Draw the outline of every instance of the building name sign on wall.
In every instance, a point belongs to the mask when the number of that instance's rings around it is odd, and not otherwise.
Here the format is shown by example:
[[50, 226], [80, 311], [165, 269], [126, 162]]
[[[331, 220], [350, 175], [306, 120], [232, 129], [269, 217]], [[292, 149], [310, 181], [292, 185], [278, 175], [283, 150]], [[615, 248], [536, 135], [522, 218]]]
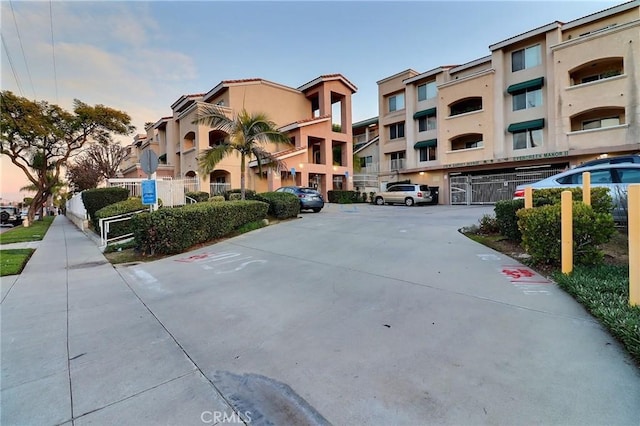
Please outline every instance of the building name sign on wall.
[[443, 165], [444, 168], [450, 168], [465, 167], [488, 164], [502, 163], [512, 161], [524, 161], [528, 160], [548, 158], [563, 157], [568, 155], [568, 151], [560, 151], [558, 152], [552, 152], [539, 154], [535, 154], [499, 159], [480, 160], [468, 162], [447, 164]]

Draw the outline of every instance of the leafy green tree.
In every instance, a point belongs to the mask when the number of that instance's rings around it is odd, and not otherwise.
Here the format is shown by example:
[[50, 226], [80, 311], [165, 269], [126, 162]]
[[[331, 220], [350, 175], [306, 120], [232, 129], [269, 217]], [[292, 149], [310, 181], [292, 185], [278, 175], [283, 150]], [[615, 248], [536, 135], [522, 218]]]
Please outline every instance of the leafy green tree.
[[216, 165], [223, 159], [234, 152], [240, 153], [241, 189], [241, 200], [245, 199], [246, 174], [246, 161], [255, 157], [260, 174], [262, 172], [262, 166], [266, 166], [280, 171], [284, 165], [270, 152], [265, 149], [266, 144], [271, 143], [291, 145], [291, 140], [286, 134], [278, 131], [275, 123], [269, 120], [265, 114], [259, 113], [250, 114], [244, 108], [236, 115], [230, 118], [224, 109], [216, 105], [205, 104], [200, 105], [193, 124], [205, 124], [213, 129], [221, 131], [229, 135], [223, 142], [208, 149], [199, 158], [199, 168], [202, 173], [207, 174], [214, 170]]
[[78, 152], [89, 140], [102, 144], [112, 143], [112, 134], [129, 135], [136, 129], [131, 124], [131, 117], [124, 112], [101, 105], [91, 106], [75, 99], [73, 112], [69, 112], [56, 105], [43, 101], [37, 102], [15, 95], [10, 91], [1, 91], [0, 96], [1, 103], [0, 126], [0, 154], [8, 156], [14, 165], [21, 169], [36, 191], [29, 209], [29, 221], [33, 220], [36, 208], [41, 205], [51, 193], [53, 186], [61, 181], [61, 174], [70, 157]]

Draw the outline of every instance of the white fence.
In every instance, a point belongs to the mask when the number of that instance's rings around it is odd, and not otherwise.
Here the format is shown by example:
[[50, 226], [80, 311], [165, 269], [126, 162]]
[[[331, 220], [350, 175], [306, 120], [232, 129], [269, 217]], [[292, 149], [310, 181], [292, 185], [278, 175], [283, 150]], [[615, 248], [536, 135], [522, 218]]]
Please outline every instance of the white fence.
[[70, 199], [66, 203], [66, 216], [77, 226], [82, 230], [86, 229], [88, 226], [88, 216], [82, 200], [81, 193], [77, 193]]
[[[169, 207], [184, 205], [186, 202], [185, 192], [199, 191], [199, 180], [196, 178], [191, 178], [176, 180], [169, 178], [159, 178], [157, 181], [157, 194], [163, 205]], [[131, 196], [141, 196], [141, 182], [147, 179], [139, 178], [115, 178], [107, 180], [110, 187], [122, 187], [128, 189]]]

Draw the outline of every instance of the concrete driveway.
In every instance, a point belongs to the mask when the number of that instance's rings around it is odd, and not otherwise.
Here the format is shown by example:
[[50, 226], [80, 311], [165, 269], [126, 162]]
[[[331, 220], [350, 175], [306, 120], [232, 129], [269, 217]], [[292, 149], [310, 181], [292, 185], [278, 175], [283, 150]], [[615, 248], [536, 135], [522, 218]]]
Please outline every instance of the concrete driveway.
[[[117, 267], [120, 275], [196, 366], [238, 412], [246, 412], [256, 424], [332, 423], [338, 425], [498, 424], [637, 425], [640, 414], [640, 374], [613, 338], [576, 303], [553, 283], [506, 257], [472, 241], [457, 232], [461, 226], [475, 224], [484, 213], [491, 213], [493, 207], [329, 205], [320, 213], [302, 213], [301, 218], [271, 226], [198, 250], [151, 263]], [[215, 424], [212, 407], [197, 407], [201, 422]]]

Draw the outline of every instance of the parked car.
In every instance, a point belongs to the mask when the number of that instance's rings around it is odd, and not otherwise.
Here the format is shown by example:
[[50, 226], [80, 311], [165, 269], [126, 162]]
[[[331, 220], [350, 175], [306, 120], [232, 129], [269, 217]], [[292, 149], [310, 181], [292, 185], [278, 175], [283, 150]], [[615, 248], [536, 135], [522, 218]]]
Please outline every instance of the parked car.
[[436, 190], [424, 184], [395, 184], [387, 188], [387, 190], [376, 194], [374, 200], [376, 205], [393, 204], [401, 203], [410, 206], [420, 204], [436, 204], [438, 195]]
[[589, 161], [575, 167], [576, 168], [582, 168], [596, 165], [611, 164], [634, 163], [640, 164], [640, 154], [636, 154], [632, 155], [617, 156], [601, 158]]
[[603, 187], [608, 188], [614, 204], [613, 216], [616, 221], [621, 222], [627, 221], [627, 189], [629, 184], [635, 184], [640, 183], [640, 164], [628, 163], [621, 163], [619, 164], [605, 164], [576, 168], [557, 174], [534, 183], [518, 185], [514, 194], [514, 199], [523, 198], [525, 189], [528, 185], [534, 189], [553, 188], [559, 188], [582, 187], [583, 172], [590, 172], [591, 187]]
[[16, 226], [22, 225], [22, 216], [18, 207], [10, 206], [0, 206], [0, 224], [4, 225], [5, 224], [10, 224]]
[[275, 192], [282, 192], [294, 194], [300, 199], [300, 210], [311, 210], [317, 213], [324, 207], [324, 200], [321, 193], [313, 188], [308, 187], [290, 186], [286, 186], [277, 189]]

